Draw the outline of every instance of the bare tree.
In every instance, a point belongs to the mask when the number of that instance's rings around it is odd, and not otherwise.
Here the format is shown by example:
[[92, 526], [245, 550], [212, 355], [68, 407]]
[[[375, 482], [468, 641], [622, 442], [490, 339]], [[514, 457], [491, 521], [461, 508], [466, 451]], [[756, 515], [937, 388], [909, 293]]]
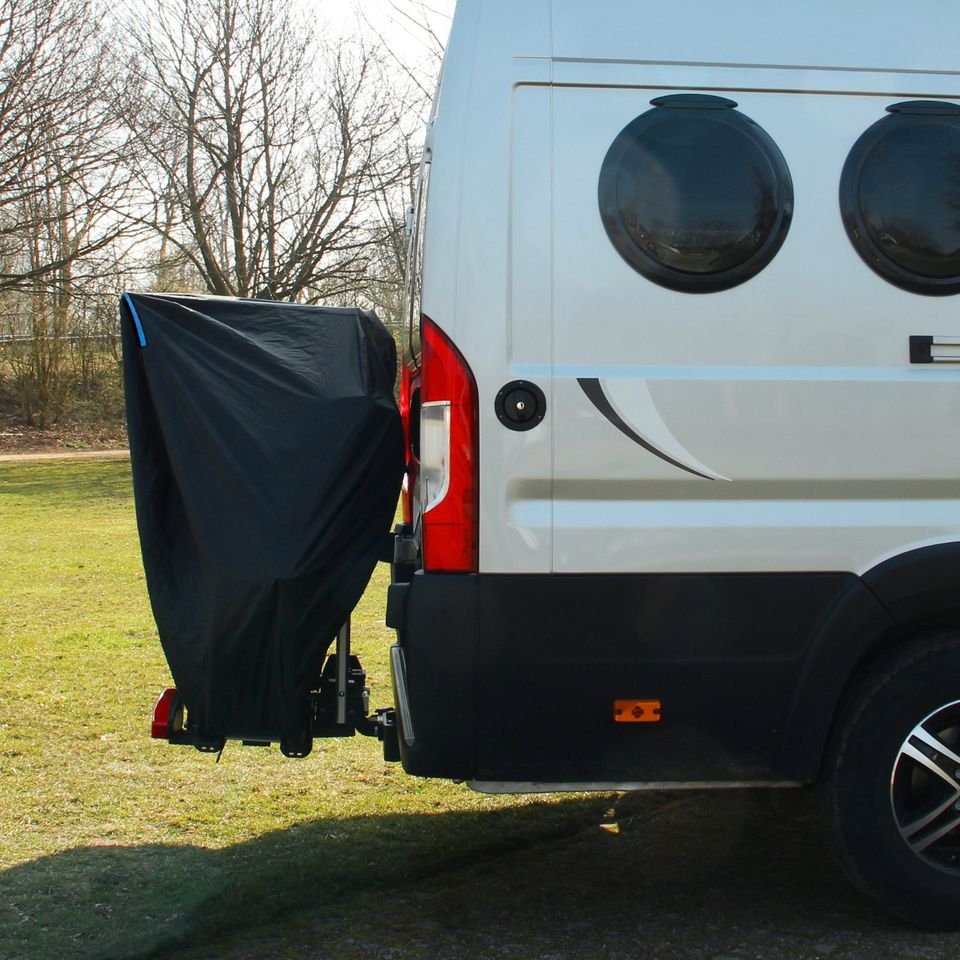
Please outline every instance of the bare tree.
[[141, 218], [161, 237], [162, 258], [190, 264], [209, 291], [216, 294], [273, 299], [330, 299], [355, 288], [367, 272], [374, 234], [369, 202], [376, 192], [402, 178], [405, 105], [385, 83], [378, 54], [355, 42], [324, 50], [287, 0], [167, 0], [131, 28], [137, 34], [142, 81], [137, 96], [128, 103], [127, 122], [137, 131], [141, 154], [135, 170], [153, 199], [151, 210]]
[[[115, 212], [126, 189], [116, 160], [124, 148], [113, 105], [105, 92], [111, 87], [102, 26], [89, 0], [0, 0], [0, 291], [14, 289], [33, 291], [38, 283], [46, 283], [73, 262], [112, 244], [122, 229]], [[75, 223], [69, 243], [30, 248], [30, 237], [67, 221]]]
[[397, 66], [414, 85], [419, 95], [419, 105], [424, 117], [432, 99], [436, 80], [442, 65], [451, 17], [449, 13], [424, 0], [389, 0], [391, 31], [398, 31], [409, 37], [419, 52], [419, 56], [410, 59], [397, 53], [392, 44], [387, 43], [381, 31], [377, 30], [368, 17], [364, 17], [370, 29], [379, 38]]
[[370, 201], [376, 241], [372, 249], [372, 256], [364, 282], [354, 293], [354, 300], [374, 310], [399, 339], [403, 321], [404, 281], [408, 242], [407, 228], [408, 210], [414, 203], [420, 164], [420, 145], [412, 138], [408, 138], [404, 146], [403, 178], [382, 188]]
[[109, 30], [92, 0], [0, 0], [0, 294], [2, 357], [23, 420], [41, 428], [59, 419], [71, 388], [73, 329], [91, 295], [91, 286], [105, 283], [105, 265], [117, 270], [117, 242], [124, 227], [120, 215], [129, 185], [118, 162], [125, 145], [111, 95], [118, 87], [110, 73]]
[[[103, 361], [111, 365], [110, 345], [90, 341], [90, 311], [105, 288], [116, 287], [123, 269], [118, 260], [124, 253], [118, 245], [99, 242], [114, 229], [99, 232], [95, 243], [90, 239], [104, 214], [103, 209], [76, 201], [77, 184], [65, 177], [50, 177], [32, 168], [24, 173], [26, 188], [17, 209], [19, 224], [16, 240], [15, 274], [20, 281], [0, 292], [1, 330], [5, 340], [0, 356], [6, 362], [23, 421], [43, 429], [61, 418], [79, 373], [80, 393], [89, 394], [95, 373], [102, 373]], [[61, 159], [56, 153], [47, 158], [44, 168], [56, 171]]]
[[[386, 26], [389, 36], [384, 33], [383, 17], [378, 18], [380, 26], [367, 11], [361, 15], [368, 32], [377, 37], [388, 58], [395, 76], [402, 77], [410, 92], [406, 99], [412, 131], [404, 145], [403, 174], [401, 178], [381, 187], [372, 205], [378, 225], [376, 255], [358, 299], [366, 305], [373, 307], [392, 330], [400, 345], [402, 340], [404, 292], [408, 239], [406, 227], [409, 213], [415, 204], [420, 168], [423, 123], [427, 121], [438, 76], [442, 66], [446, 36], [449, 29], [451, 2], [429, 3], [424, 0], [391, 0], [387, 3]], [[403, 44], [393, 42], [398, 35], [408, 39]]]

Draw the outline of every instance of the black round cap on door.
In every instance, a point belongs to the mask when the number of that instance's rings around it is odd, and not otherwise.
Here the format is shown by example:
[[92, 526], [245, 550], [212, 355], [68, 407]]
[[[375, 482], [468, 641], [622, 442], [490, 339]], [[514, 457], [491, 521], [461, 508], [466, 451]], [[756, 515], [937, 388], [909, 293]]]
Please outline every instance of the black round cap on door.
[[891, 283], [912, 292], [934, 296], [960, 293], [960, 105], [946, 101], [908, 101], [887, 107], [888, 115], [871, 126], [855, 143], [842, 170], [839, 198], [844, 227], [855, 249], [872, 270]]
[[529, 430], [543, 421], [546, 411], [546, 400], [543, 391], [534, 383], [523, 380], [516, 380], [503, 385], [495, 399], [495, 412], [501, 423], [509, 429], [517, 431]]
[[653, 109], [640, 115], [624, 128], [611, 145], [602, 164], [598, 186], [598, 200], [603, 225], [614, 247], [632, 268], [655, 283], [681, 292], [704, 293], [728, 289], [751, 279], [771, 261], [786, 238], [793, 211], [793, 184], [787, 164], [775, 143], [759, 125], [736, 109], [736, 102], [714, 95], [678, 94], [653, 99]]

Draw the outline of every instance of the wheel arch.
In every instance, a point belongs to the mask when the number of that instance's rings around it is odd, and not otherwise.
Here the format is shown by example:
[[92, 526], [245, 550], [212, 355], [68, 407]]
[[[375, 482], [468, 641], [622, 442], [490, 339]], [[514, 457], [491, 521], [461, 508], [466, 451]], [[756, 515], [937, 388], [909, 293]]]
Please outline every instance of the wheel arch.
[[844, 699], [875, 660], [896, 647], [921, 637], [940, 635], [944, 629], [960, 627], [960, 543], [954, 542], [914, 549], [884, 561], [855, 580], [820, 622], [806, 657], [789, 714], [777, 772], [786, 778], [808, 782], [817, 779], [830, 734]]

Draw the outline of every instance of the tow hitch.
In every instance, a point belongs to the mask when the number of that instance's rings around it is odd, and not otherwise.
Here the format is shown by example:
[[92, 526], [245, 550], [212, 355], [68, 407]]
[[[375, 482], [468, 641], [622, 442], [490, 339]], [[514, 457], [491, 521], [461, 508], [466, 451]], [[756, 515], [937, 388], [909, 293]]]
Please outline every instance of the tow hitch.
[[[338, 632], [336, 652], [328, 656], [323, 668], [317, 690], [309, 694], [310, 736], [302, 741], [279, 740], [281, 752], [290, 758], [304, 758], [311, 752], [313, 740], [321, 738], [349, 737], [358, 734], [377, 738], [383, 745], [384, 760], [392, 762], [400, 759], [395, 708], [378, 709], [371, 715], [369, 711], [369, 688], [366, 684], [366, 674], [358, 658], [350, 653], [350, 620]], [[227, 738], [205, 738], [192, 731], [183, 699], [175, 688], [167, 688], [160, 695], [154, 708], [151, 737], [179, 745], [190, 745], [202, 752], [220, 753]], [[276, 740], [238, 737], [244, 746], [267, 747]]]

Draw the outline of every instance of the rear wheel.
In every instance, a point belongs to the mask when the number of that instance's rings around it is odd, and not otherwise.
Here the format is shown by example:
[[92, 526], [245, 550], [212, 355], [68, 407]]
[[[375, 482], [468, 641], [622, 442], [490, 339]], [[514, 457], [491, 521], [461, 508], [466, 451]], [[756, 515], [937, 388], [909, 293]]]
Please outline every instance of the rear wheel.
[[953, 635], [919, 641], [882, 659], [864, 676], [844, 702], [828, 751], [824, 791], [826, 813], [848, 872], [864, 888], [901, 917], [926, 927], [960, 929], [960, 636]]

